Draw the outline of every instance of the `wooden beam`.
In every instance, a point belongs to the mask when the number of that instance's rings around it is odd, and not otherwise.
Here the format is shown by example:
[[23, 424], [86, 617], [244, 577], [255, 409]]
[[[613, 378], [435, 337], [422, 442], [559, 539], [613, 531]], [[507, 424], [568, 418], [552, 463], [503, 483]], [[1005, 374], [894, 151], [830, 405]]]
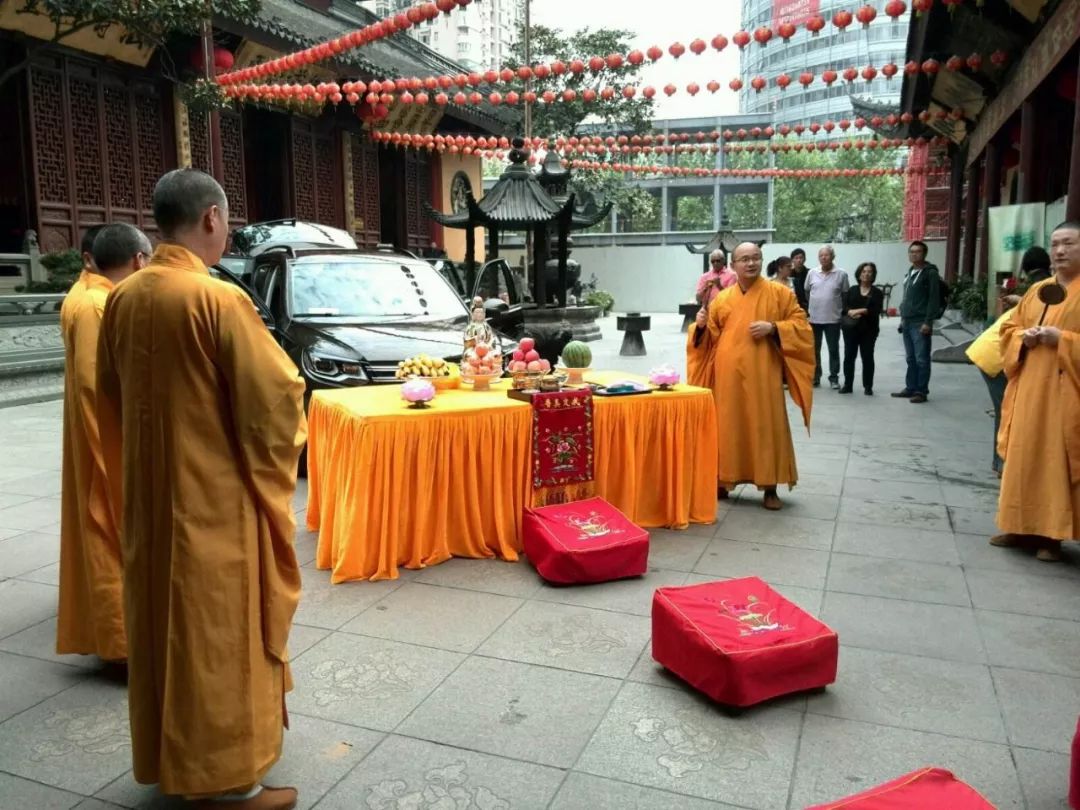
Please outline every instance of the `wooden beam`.
[[[1069, 180], [1068, 184], [1066, 218], [1073, 221], [1080, 220], [1080, 97], [1074, 100], [1074, 122], [1072, 130], [1072, 137]], [[1080, 75], [1080, 67], [1077, 74]]]
[[997, 139], [992, 139], [987, 145], [985, 152], [983, 193], [982, 198], [982, 223], [980, 233], [980, 243], [976, 278], [983, 279], [988, 278], [989, 246], [989, 209], [998, 205], [1000, 201], [1001, 177], [1001, 151]]
[[951, 170], [949, 214], [946, 249], [946, 259], [945, 280], [950, 284], [954, 283], [957, 277], [959, 266], [961, 243], [961, 220], [963, 203], [964, 161], [962, 155], [955, 150], [951, 158]]
[[963, 229], [963, 248], [961, 269], [960, 273], [962, 277], [974, 278], [976, 270], [976, 255], [979, 209], [980, 211], [980, 188], [982, 176], [981, 167], [977, 161], [967, 167], [966, 194]]
[[1019, 204], [1035, 202], [1036, 191], [1035, 186], [1036, 137], [1037, 121], [1036, 104], [1034, 98], [1030, 97], [1023, 102], [1021, 109], [1021, 132], [1018, 195]]

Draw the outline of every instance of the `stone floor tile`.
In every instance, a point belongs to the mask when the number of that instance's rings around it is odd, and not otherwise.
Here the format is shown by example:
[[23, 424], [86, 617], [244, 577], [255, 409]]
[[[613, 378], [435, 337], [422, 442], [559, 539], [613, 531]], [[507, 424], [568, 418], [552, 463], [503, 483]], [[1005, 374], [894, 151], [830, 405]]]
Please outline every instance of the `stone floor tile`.
[[180, 797], [161, 795], [155, 786], [141, 785], [134, 781], [133, 772], [130, 770], [96, 793], [96, 798], [133, 810], [190, 810], [190, 805]]
[[84, 797], [54, 788], [8, 774], [0, 771], [0, 806], [14, 810], [69, 810], [77, 805]]
[[497, 595], [409, 582], [394, 591], [342, 627], [342, 631], [467, 653], [472, 652], [523, 604], [522, 600]]
[[48, 470], [3, 481], [0, 485], [0, 492], [13, 496], [21, 496], [27, 499], [57, 495], [61, 494], [61, 472], [57, 470]]
[[834, 553], [831, 560], [826, 590], [948, 605], [971, 606], [962, 569], [958, 566]]
[[0, 640], [57, 614], [58, 587], [16, 580], [0, 580]]
[[851, 458], [846, 467], [846, 477], [878, 480], [888, 482], [937, 483], [936, 470], [932, 464], [919, 464], [909, 460], [888, 461], [878, 457], [874, 454], [864, 455], [853, 450]]
[[330, 572], [309, 568], [302, 568], [303, 581], [300, 603], [294, 617], [296, 623], [329, 629], [337, 629], [404, 584], [402, 579], [394, 580], [347, 582], [334, 585], [330, 583]]
[[24, 504], [40, 496], [34, 494], [18, 494], [8, 488], [0, 483], [0, 510], [13, 506]]
[[786, 806], [802, 714], [776, 707], [757, 708], [736, 719], [725, 715], [706, 699], [685, 691], [626, 682], [574, 770], [714, 801], [723, 801], [750, 808], [773, 808]]
[[311, 627], [294, 623], [290, 630], [288, 641], [288, 649], [291, 660], [295, 660], [310, 648], [329, 635], [332, 631], [322, 628]]
[[519, 598], [530, 598], [538, 591], [542, 583], [532, 566], [525, 559], [515, 562], [497, 560], [477, 560], [457, 558], [424, 569], [416, 574], [415, 582], [490, 593]]
[[1006, 746], [947, 736], [808, 714], [803, 730], [795, 774], [791, 808], [797, 808], [838, 800], [931, 764], [947, 769], [982, 793], [1000, 810], [1022, 810], [1024, 806], [1014, 765]]
[[685, 532], [660, 529], [650, 529], [649, 564], [654, 567], [662, 569], [688, 572], [692, 571], [709, 542], [710, 538], [691, 535]]
[[18, 577], [53, 564], [58, 564], [60, 540], [57, 535], [34, 532], [25, 532], [0, 542], [0, 578]]
[[988, 538], [999, 532], [996, 521], [996, 510], [990, 510], [949, 506], [948, 510], [953, 531], [959, 534], [972, 534], [981, 535]]
[[[844, 479], [839, 475], [811, 475], [805, 474], [800, 470], [797, 486], [794, 492], [803, 493], [811, 495], [822, 495], [839, 497], [842, 491]], [[796, 457], [798, 458], [800, 450], [796, 448]]]
[[1051, 564], [1035, 560], [1036, 547], [1028, 545], [1010, 548], [990, 546], [987, 535], [956, 534], [955, 539], [965, 569], [984, 569], [1028, 576], [1044, 576], [1074, 579], [1080, 585], [1080, 545], [1068, 543], [1062, 545], [1063, 562]]
[[837, 682], [824, 693], [809, 696], [806, 709], [811, 713], [1002, 743], [1006, 741], [1005, 730], [988, 667], [977, 665], [847, 647], [841, 644]]
[[361, 808], [468, 808], [530, 810], [545, 810], [563, 779], [564, 773], [556, 769], [399, 736], [390, 736], [319, 803], [318, 810], [357, 810]]
[[17, 578], [24, 581], [35, 582], [42, 584], [59, 586], [59, 562], [55, 562], [21, 575]]
[[949, 533], [916, 529], [837, 521], [832, 551], [878, 557], [954, 565], [959, 563], [960, 559], [953, 536]]
[[697, 799], [661, 790], [634, 785], [571, 771], [549, 810], [581, 810], [585, 808], [592, 810], [673, 810], [722, 810], [736, 806]]
[[288, 707], [294, 712], [382, 731], [391, 731], [442, 682], [463, 660], [460, 654], [385, 640], [334, 633], [306, 651], [293, 668], [294, 690], [288, 697]]
[[60, 504], [57, 500], [43, 497], [39, 497], [29, 501], [0, 510], [0, 526], [28, 531], [37, 531], [54, 530], [59, 526], [60, 516]]
[[1070, 758], [1065, 755], [1023, 748], [1013, 747], [1012, 752], [1027, 807], [1033, 810], [1069, 810], [1068, 802]]
[[763, 510], [748, 511], [739, 509], [730, 513], [720, 525], [717, 531], [717, 538], [755, 543], [764, 543], [829, 552], [832, 545], [834, 526], [832, 519], [823, 520], [789, 515], [787, 509], [779, 515], [768, 513]]
[[650, 641], [645, 647], [627, 678], [627, 680], [651, 685], [677, 689], [685, 691], [688, 685], [653, 659]]
[[473, 657], [467, 660], [398, 727], [397, 733], [442, 743], [563, 768], [572, 767], [621, 685], [618, 680], [501, 660]]
[[[1080, 589], [1077, 582], [1065, 578], [1003, 572], [979, 569], [967, 569], [965, 573], [973, 605], [977, 608], [1037, 616], [1074, 620], [1080, 616]], [[1044, 563], [1033, 560], [1032, 565], [1050, 567], [1056, 564]], [[1008, 555], [1013, 549], [994, 549]]]
[[99, 670], [102, 662], [95, 656], [91, 655], [68, 654], [59, 655], [55, 652], [57, 635], [57, 619], [55, 616], [17, 633], [0, 640], [0, 650], [49, 662], [67, 665], [88, 672]]
[[1080, 704], [1080, 679], [1025, 671], [994, 667], [992, 672], [1011, 745], [1068, 754], [1076, 727], [1077, 708]]
[[948, 482], [940, 484], [944, 497], [944, 502], [947, 506], [981, 510], [991, 514], [996, 512], [998, 501], [998, 489], [997, 485], [982, 487]]
[[845, 494], [841, 500], [839, 520], [850, 522], [922, 530], [948, 532], [952, 530], [946, 508], [939, 504], [917, 503], [900, 503], [884, 500], [868, 500], [849, 496]]
[[126, 694], [122, 687], [99, 681], [85, 680], [0, 724], [0, 770], [86, 796], [92, 795], [131, 767], [131, 744]]
[[920, 483], [856, 478], [848, 476], [844, 479], [843, 488], [844, 499], [898, 503], [917, 506], [941, 505], [945, 503], [941, 487], [938, 483]]
[[298, 564], [302, 566], [307, 565], [316, 559], [318, 537], [318, 533], [308, 531], [299, 523], [294, 541], [294, 548], [296, 555]]
[[645, 576], [589, 585], [560, 586], [544, 583], [533, 599], [537, 601], [555, 602], [650, 617], [653, 593], [657, 588], [682, 585], [688, 576], [685, 572], [672, 571], [650, 568]]
[[837, 632], [842, 642], [848, 646], [980, 664], [988, 663], [980, 637], [972, 608], [914, 602], [832, 592], [827, 592], [821, 619]]
[[296, 787], [299, 793], [298, 810], [305, 810], [313, 806], [378, 744], [384, 736], [379, 733], [325, 720], [292, 713], [290, 717], [290, 727], [285, 733], [282, 755], [263, 781], [270, 785], [284, 785]]
[[819, 590], [824, 588], [829, 557], [827, 552], [787, 547], [763, 543], [745, 542], [717, 539], [710, 544], [695, 569], [695, 573], [728, 577], [758, 576], [771, 584], [777, 583]]
[[1076, 677], [1080, 670], [1080, 621], [1052, 619], [992, 611], [979, 611], [976, 616], [991, 665]]
[[824, 458], [804, 453], [796, 453], [796, 460], [798, 474], [822, 475], [844, 475], [851, 461]]
[[805, 447], [815, 447], [828, 444], [850, 447], [852, 436], [850, 430], [846, 430], [841, 427], [835, 430], [821, 430], [816, 424], [811, 436], [807, 437], [804, 431], [800, 430], [793, 431], [793, 442], [798, 449]]
[[0, 722], [5, 720], [79, 683], [84, 673], [62, 664], [44, 661], [0, 651]]
[[122, 806], [94, 798], [87, 798], [75, 806], [74, 810], [124, 810]]
[[812, 458], [842, 462], [847, 461], [850, 450], [846, 444], [820, 443], [813, 441], [802, 443], [798, 450], [797, 459]]
[[573, 606], [532, 601], [518, 611], [475, 651], [480, 655], [624, 679], [634, 666], [651, 633], [650, 619], [644, 617], [589, 609]]

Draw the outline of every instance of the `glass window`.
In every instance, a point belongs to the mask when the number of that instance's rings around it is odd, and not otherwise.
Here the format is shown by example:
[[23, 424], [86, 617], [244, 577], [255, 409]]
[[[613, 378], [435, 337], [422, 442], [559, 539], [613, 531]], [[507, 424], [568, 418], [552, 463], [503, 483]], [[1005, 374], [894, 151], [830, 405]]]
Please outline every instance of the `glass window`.
[[355, 256], [315, 256], [301, 258], [292, 263], [290, 278], [290, 304], [293, 317], [345, 317], [375, 320], [407, 317], [441, 319], [465, 318], [467, 314], [461, 299], [433, 267], [426, 263], [405, 263]]

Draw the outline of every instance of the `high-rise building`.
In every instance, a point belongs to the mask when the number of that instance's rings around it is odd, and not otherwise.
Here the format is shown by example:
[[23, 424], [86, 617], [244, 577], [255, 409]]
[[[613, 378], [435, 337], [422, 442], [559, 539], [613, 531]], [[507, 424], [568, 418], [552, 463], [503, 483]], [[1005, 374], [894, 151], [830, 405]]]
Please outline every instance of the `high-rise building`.
[[[509, 59], [511, 47], [520, 35], [524, 18], [524, 0], [479, 0], [461, 8], [454, 9], [449, 15], [442, 14], [430, 24], [424, 23], [409, 29], [409, 34], [442, 55], [470, 70], [501, 69]], [[381, 16], [385, 16], [409, 8], [416, 0], [360, 0], [359, 5]]]
[[[832, 24], [833, 14], [840, 9], [853, 10], [856, 5], [849, 0], [742, 0], [742, 27], [751, 33], [763, 25], [773, 29], [774, 39], [764, 49], [753, 42], [741, 54], [741, 77], [744, 86], [740, 93], [740, 111], [745, 114], [771, 114], [776, 124], [791, 124], [849, 117], [852, 113], [852, 98], [890, 105], [898, 110], [903, 80], [902, 72], [890, 80], [879, 74], [871, 83], [859, 78], [850, 85], [840, 77], [830, 88], [822, 83], [821, 74], [829, 68], [840, 73], [847, 67], [881, 66], [889, 61], [903, 67], [911, 12], [907, 12], [895, 21], [885, 15], [881, 3], [875, 3], [879, 15], [866, 30], [857, 21], [842, 32]], [[798, 33], [786, 45], [774, 34], [784, 19], [799, 26]], [[827, 20], [825, 28], [815, 37], [801, 25], [817, 13]], [[803, 70], [815, 74], [815, 82], [806, 90], [797, 82]], [[783, 72], [791, 78], [791, 85], [782, 91], [774, 81]], [[760, 93], [752, 89], [751, 82], [759, 75], [769, 83]]]

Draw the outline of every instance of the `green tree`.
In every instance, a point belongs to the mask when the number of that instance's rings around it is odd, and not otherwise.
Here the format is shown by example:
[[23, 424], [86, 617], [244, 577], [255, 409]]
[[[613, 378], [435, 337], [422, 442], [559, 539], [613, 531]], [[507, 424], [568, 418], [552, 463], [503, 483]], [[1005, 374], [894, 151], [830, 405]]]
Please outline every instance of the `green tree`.
[[239, 22], [250, 21], [260, 10], [260, 0], [14, 0], [21, 3], [18, 13], [44, 16], [52, 24], [52, 36], [48, 39], [27, 39], [27, 56], [0, 73], [0, 85], [21, 73], [38, 54], [64, 44], [73, 34], [90, 29], [103, 38], [112, 26], [122, 28], [124, 42], [157, 49], [164, 54], [166, 41], [173, 34], [198, 35], [207, 21], [219, 16]]

